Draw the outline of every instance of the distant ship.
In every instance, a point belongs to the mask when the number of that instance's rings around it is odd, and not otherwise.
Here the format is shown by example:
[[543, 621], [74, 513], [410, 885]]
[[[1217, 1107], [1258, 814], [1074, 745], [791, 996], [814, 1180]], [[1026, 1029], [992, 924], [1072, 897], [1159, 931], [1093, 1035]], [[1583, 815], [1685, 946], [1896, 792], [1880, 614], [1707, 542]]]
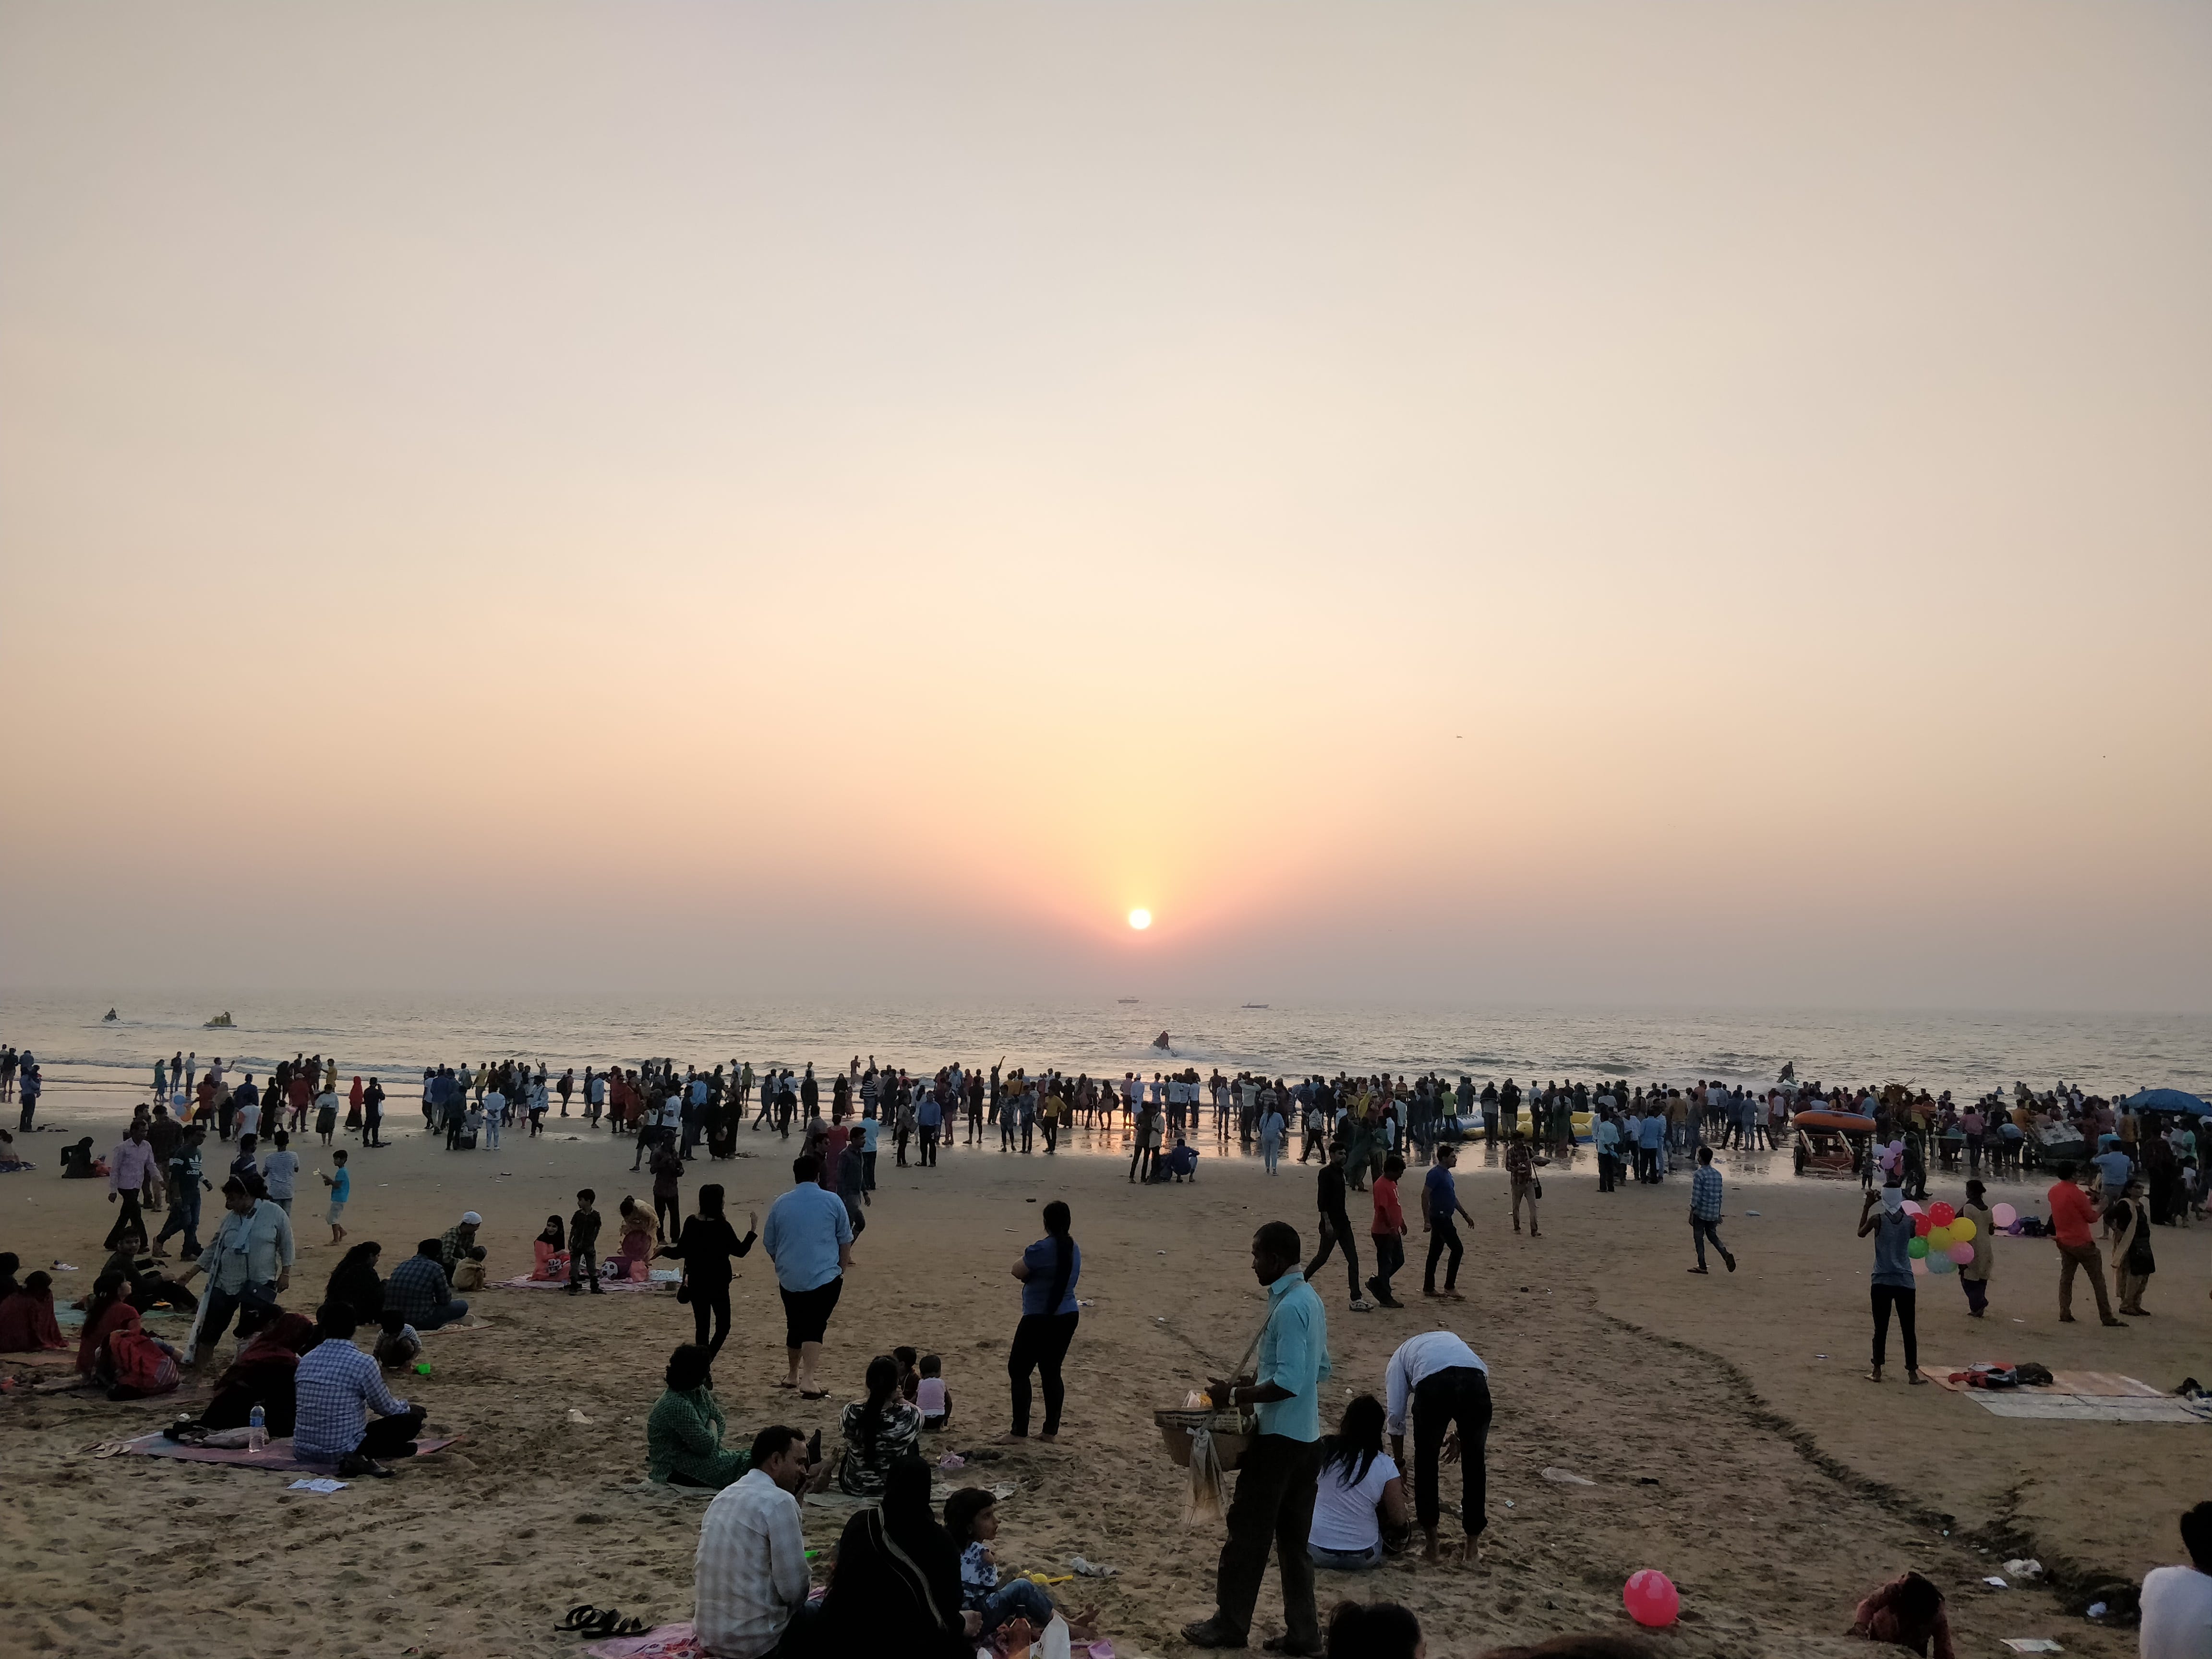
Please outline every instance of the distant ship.
[[1248, 1003], [1241, 1006], [1245, 1009], [1251, 1010], [1267, 1010], [1270, 1006], [1263, 1003]]
[[1138, 1002], [1139, 999], [1133, 997], [1122, 997], [1116, 1000], [1120, 1004], [1131, 1005]]

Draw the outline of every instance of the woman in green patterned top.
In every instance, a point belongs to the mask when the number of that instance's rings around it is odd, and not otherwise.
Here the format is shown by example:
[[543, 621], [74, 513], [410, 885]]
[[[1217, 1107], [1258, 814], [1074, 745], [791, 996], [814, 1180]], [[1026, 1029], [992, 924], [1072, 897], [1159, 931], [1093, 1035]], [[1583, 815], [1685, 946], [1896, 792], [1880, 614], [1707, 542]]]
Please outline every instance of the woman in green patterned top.
[[711, 1358], [707, 1348], [687, 1343], [674, 1349], [665, 1376], [666, 1390], [653, 1407], [647, 1422], [649, 1476], [655, 1482], [717, 1491], [738, 1480], [748, 1468], [749, 1451], [743, 1448], [724, 1449], [722, 1443], [726, 1421], [708, 1384]]

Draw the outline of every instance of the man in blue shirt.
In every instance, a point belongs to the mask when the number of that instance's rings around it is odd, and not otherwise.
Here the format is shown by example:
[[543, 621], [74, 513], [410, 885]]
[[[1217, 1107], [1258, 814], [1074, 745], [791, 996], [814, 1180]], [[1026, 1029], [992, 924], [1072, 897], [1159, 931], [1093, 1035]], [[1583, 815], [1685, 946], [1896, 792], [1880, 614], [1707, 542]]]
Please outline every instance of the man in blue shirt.
[[803, 1155], [793, 1162], [793, 1187], [772, 1204], [761, 1239], [775, 1268], [787, 1321], [787, 1383], [810, 1401], [826, 1397], [828, 1390], [816, 1389], [814, 1380], [828, 1321], [842, 1292], [842, 1272], [850, 1266], [854, 1231], [845, 1200], [817, 1184], [822, 1170], [817, 1158]]
[[1208, 1380], [1208, 1396], [1218, 1406], [1251, 1407], [1257, 1429], [1239, 1468], [1218, 1571], [1217, 1610], [1211, 1619], [1183, 1627], [1184, 1640], [1204, 1649], [1245, 1648], [1272, 1539], [1278, 1550], [1286, 1631], [1273, 1650], [1292, 1655], [1320, 1655], [1323, 1650], [1315, 1595], [1314, 1570], [1308, 1546], [1322, 1459], [1318, 1393], [1330, 1374], [1325, 1310], [1299, 1267], [1302, 1250], [1295, 1228], [1272, 1221], [1254, 1236], [1253, 1273], [1268, 1291], [1270, 1310], [1252, 1377]]
[[[1432, 1297], [1441, 1295], [1451, 1299], [1465, 1299], [1455, 1289], [1455, 1279], [1464, 1248], [1456, 1231], [1455, 1218], [1465, 1218], [1472, 1227], [1473, 1220], [1456, 1200], [1455, 1182], [1450, 1172], [1455, 1162], [1456, 1147], [1448, 1145], [1437, 1147], [1435, 1161], [1425, 1179], [1422, 1198], [1423, 1219], [1431, 1237], [1425, 1266], [1424, 1294]], [[1449, 1251], [1445, 1289], [1439, 1293], [1436, 1283], [1437, 1266]]]

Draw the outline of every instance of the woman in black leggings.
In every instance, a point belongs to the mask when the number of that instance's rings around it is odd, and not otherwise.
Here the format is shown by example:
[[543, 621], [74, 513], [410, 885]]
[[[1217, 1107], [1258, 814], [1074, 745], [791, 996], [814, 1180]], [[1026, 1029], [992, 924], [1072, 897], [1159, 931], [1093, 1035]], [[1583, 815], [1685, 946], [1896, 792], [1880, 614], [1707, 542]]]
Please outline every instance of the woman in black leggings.
[[[724, 1215], [724, 1188], [709, 1183], [698, 1190], [699, 1213], [684, 1222], [678, 1243], [660, 1248], [656, 1255], [684, 1261], [686, 1291], [695, 1320], [696, 1340], [712, 1360], [726, 1340], [731, 1324], [730, 1289], [733, 1271], [731, 1259], [745, 1255], [756, 1242], [757, 1215], [749, 1215], [747, 1234], [740, 1240]], [[709, 1340], [710, 1315], [714, 1329]]]
[[1079, 1317], [1074, 1292], [1080, 1270], [1080, 1251], [1070, 1235], [1071, 1214], [1066, 1203], [1055, 1200], [1042, 1210], [1048, 1236], [1028, 1248], [1012, 1272], [1023, 1284], [1023, 1310], [1008, 1362], [1012, 1401], [1012, 1442], [1027, 1439], [1031, 1404], [1030, 1371], [1040, 1371], [1045, 1412], [1040, 1441], [1056, 1443], [1065, 1393], [1060, 1367], [1073, 1340]]

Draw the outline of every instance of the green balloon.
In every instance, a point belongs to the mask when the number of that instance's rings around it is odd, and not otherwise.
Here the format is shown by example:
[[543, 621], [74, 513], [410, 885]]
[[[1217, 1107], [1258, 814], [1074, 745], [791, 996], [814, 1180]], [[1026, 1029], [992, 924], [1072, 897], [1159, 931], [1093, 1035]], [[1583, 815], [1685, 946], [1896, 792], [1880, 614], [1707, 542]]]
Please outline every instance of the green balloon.
[[1908, 1255], [1915, 1260], [1926, 1258], [1929, 1254], [1929, 1243], [1924, 1237], [1917, 1237], [1909, 1241], [1907, 1247]]

